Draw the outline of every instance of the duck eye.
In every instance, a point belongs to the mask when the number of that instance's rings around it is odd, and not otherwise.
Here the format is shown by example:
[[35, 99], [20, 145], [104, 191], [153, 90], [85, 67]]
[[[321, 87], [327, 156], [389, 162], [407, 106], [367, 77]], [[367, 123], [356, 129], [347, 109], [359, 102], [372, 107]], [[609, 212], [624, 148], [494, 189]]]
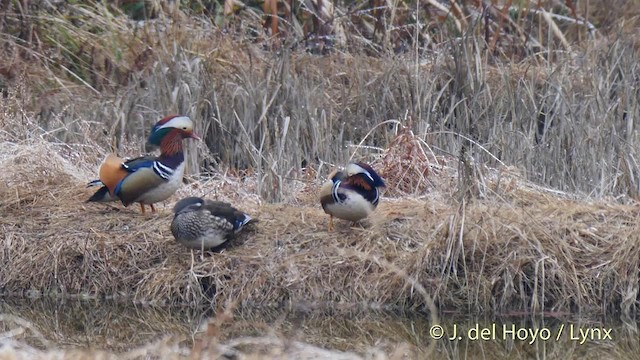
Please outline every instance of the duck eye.
[[186, 130], [187, 130], [187, 127], [184, 127], [181, 129]]

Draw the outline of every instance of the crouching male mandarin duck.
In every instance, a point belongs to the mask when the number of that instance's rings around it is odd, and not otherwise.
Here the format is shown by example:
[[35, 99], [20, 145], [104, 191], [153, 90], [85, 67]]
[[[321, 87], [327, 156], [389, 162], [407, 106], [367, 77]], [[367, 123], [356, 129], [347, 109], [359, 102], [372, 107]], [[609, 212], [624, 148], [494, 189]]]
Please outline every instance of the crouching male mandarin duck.
[[206, 200], [198, 197], [187, 197], [177, 202], [174, 208], [174, 218], [171, 224], [171, 231], [176, 241], [185, 246], [192, 249], [200, 249], [204, 250], [217, 247], [232, 239], [246, 224], [253, 220], [250, 216], [238, 210], [226, 202]]
[[140, 204], [143, 213], [145, 213], [145, 205], [150, 205], [152, 212], [156, 212], [153, 203], [164, 201], [176, 192], [182, 182], [185, 167], [182, 140], [188, 138], [199, 140], [198, 136], [193, 133], [193, 123], [190, 117], [175, 115], [166, 117], [155, 124], [148, 139], [149, 143], [160, 147], [161, 153], [159, 157], [149, 156], [144, 156], [128, 160], [120, 158], [114, 154], [109, 154], [101, 165], [99, 172], [99, 180], [91, 181], [88, 186], [103, 185], [100, 189], [89, 198], [86, 202], [100, 202], [120, 200], [125, 207], [136, 202]]
[[323, 210], [330, 216], [328, 228], [331, 232], [334, 228], [333, 221], [333, 217], [356, 222], [365, 218], [376, 209], [379, 202], [379, 192], [378, 187], [384, 187], [385, 184], [381, 177], [376, 173], [370, 165], [362, 162], [358, 162], [349, 164], [344, 171], [334, 171], [323, 185], [320, 194], [320, 199]]

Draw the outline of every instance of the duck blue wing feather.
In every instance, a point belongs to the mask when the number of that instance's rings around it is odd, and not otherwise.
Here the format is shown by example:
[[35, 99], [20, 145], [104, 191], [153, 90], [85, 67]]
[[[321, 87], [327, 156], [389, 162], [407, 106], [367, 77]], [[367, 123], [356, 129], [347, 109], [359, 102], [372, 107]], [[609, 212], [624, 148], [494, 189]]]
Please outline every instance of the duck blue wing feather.
[[234, 226], [234, 230], [237, 232], [241, 230], [246, 224], [253, 220], [249, 215], [240, 212], [240, 216], [235, 220]]
[[156, 158], [152, 156], [144, 156], [136, 158], [127, 161], [123, 164], [123, 168], [130, 172], [134, 172], [140, 169], [145, 168], [152, 168]]
[[207, 200], [204, 205], [204, 208], [210, 212], [213, 215], [224, 219], [233, 226], [234, 233], [240, 231], [244, 225], [253, 220], [250, 216], [237, 209], [230, 204], [225, 202]]

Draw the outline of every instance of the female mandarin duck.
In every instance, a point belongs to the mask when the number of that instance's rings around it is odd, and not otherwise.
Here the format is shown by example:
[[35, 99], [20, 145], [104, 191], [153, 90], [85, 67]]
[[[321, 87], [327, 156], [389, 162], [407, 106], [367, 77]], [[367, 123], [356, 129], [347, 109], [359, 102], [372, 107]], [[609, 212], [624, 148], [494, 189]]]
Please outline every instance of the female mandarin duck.
[[171, 231], [177, 241], [181, 244], [192, 249], [209, 249], [217, 247], [223, 244], [228, 240], [232, 239], [246, 224], [253, 220], [250, 216], [238, 210], [225, 202], [207, 200], [197, 197], [188, 197], [178, 201], [174, 207], [174, 218], [171, 224]]
[[325, 213], [330, 214], [329, 231], [334, 230], [333, 221], [333, 217], [356, 222], [367, 217], [377, 207], [379, 200], [379, 194], [378, 187], [384, 187], [385, 184], [381, 177], [376, 173], [370, 165], [362, 162], [358, 162], [349, 164], [344, 171], [340, 171], [334, 172], [321, 188], [320, 197], [321, 204]]
[[189, 117], [175, 115], [166, 117], [153, 126], [149, 139], [149, 143], [160, 147], [161, 153], [159, 157], [145, 156], [127, 160], [122, 159], [113, 154], [109, 154], [102, 164], [99, 171], [99, 180], [93, 180], [88, 186], [103, 185], [87, 202], [99, 202], [120, 200], [125, 207], [135, 202], [139, 203], [144, 214], [146, 205], [150, 205], [152, 212], [156, 212], [153, 203], [164, 201], [176, 192], [182, 182], [184, 170], [184, 158], [182, 140], [186, 138], [200, 139], [193, 132], [193, 122]]

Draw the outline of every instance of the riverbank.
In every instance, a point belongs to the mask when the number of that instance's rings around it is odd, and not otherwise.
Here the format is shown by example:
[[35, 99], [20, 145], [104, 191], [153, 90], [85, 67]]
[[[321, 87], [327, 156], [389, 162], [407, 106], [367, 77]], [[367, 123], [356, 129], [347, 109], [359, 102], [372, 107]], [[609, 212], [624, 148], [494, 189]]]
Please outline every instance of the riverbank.
[[[633, 318], [639, 305], [640, 234], [637, 206], [604, 201], [586, 201], [534, 186], [512, 170], [485, 170], [482, 196], [459, 202], [456, 193], [455, 161], [450, 159], [431, 169], [430, 186], [422, 197], [384, 197], [377, 211], [359, 228], [338, 220], [336, 232], [327, 232], [327, 218], [315, 198], [322, 176], [315, 180], [292, 180], [287, 192], [293, 195], [288, 203], [262, 204], [255, 194], [255, 178], [220, 174], [206, 178], [191, 180], [154, 215], [142, 215], [136, 206], [85, 204], [93, 189], [84, 188], [98, 164], [82, 163], [50, 142], [34, 139], [22, 143], [2, 142], [0, 203], [3, 238], [0, 256], [0, 285], [5, 293], [32, 296], [123, 298], [146, 304], [198, 306], [209, 303], [216, 307], [253, 304], [281, 307], [311, 306], [354, 306], [395, 309], [422, 310], [433, 305], [438, 309], [474, 314], [544, 314], [580, 313], [592, 315], [620, 314]], [[260, 220], [221, 253], [206, 254], [203, 260], [175, 242], [169, 230], [172, 204], [183, 196], [207, 194], [209, 198], [228, 201]]]

